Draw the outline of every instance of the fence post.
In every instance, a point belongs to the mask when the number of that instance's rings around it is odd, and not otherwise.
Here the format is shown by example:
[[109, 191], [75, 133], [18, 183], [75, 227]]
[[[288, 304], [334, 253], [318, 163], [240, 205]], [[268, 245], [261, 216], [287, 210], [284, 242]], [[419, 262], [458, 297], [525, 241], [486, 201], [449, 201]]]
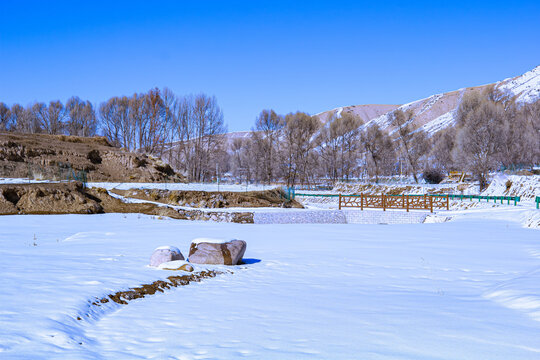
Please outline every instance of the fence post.
[[405, 195], [406, 197], [406, 209], [408, 213], [409, 211], [409, 202], [410, 198], [409, 200], [409, 195]]
[[429, 198], [430, 208], [430, 212], [433, 213], [433, 198], [431, 195]]
[[447, 202], [446, 200], [446, 207], [448, 211], [449, 209], [449, 195], [447, 195], [447, 200], [446, 198]]
[[362, 192], [360, 196], [361, 202], [361, 209], [363, 212], [363, 197], [364, 197]]
[[386, 203], [385, 194], [382, 194], [382, 199], [383, 211], [387, 210], [386, 209]]
[[427, 202], [426, 194], [425, 193], [423, 197], [424, 199], [424, 209], [428, 209]]
[[341, 210], [341, 204], [342, 196], [343, 195], [339, 194], [339, 210]]

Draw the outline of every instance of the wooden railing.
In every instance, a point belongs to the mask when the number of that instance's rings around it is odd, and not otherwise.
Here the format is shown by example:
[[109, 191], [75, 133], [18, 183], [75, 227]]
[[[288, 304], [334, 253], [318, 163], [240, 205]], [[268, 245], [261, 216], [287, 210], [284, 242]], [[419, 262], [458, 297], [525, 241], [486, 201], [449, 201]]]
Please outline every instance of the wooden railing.
[[339, 209], [346, 208], [361, 208], [362, 210], [365, 208], [381, 208], [385, 211], [387, 209], [418, 210], [428, 210], [432, 213], [434, 209], [449, 209], [449, 195], [366, 195], [362, 194], [358, 195], [343, 195], [339, 194]]

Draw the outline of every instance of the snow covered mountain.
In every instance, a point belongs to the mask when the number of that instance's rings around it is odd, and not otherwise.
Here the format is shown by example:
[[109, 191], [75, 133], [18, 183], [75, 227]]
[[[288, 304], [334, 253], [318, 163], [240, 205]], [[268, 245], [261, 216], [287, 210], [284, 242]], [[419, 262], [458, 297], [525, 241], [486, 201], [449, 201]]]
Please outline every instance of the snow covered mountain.
[[[393, 130], [389, 118], [390, 113], [396, 109], [400, 109], [404, 111], [412, 110], [414, 114], [413, 127], [421, 128], [431, 134], [433, 134], [453, 124], [454, 124], [456, 111], [465, 92], [476, 90], [480, 90], [491, 85], [495, 85], [496, 88], [513, 96], [515, 96], [517, 101], [521, 103], [529, 103], [540, 100], [540, 66], [520, 76], [503, 80], [496, 83], [474, 87], [464, 88], [454, 91], [435, 95], [400, 106], [396, 105], [359, 105], [343, 107], [317, 114], [324, 123], [334, 115], [338, 116], [344, 112], [350, 112], [359, 115], [367, 125], [375, 123], [390, 132]], [[369, 112], [364, 110], [369, 108]]]
[[[382, 104], [375, 104], [344, 106], [316, 114], [324, 125], [334, 116], [340, 116], [345, 113], [349, 113], [359, 116], [367, 126], [375, 123], [390, 133], [394, 130], [390, 123], [390, 113], [398, 108], [404, 111], [412, 110], [414, 114], [412, 125], [415, 128], [421, 128], [431, 135], [455, 123], [455, 116], [463, 95], [470, 91], [480, 90], [493, 85], [500, 90], [516, 97], [518, 103], [531, 103], [540, 100], [540, 65], [532, 70], [514, 78], [510, 78], [491, 84], [465, 88], [445, 93], [434, 95], [402, 105]], [[230, 147], [234, 139], [241, 139], [250, 137], [250, 131], [228, 132], [226, 137]]]

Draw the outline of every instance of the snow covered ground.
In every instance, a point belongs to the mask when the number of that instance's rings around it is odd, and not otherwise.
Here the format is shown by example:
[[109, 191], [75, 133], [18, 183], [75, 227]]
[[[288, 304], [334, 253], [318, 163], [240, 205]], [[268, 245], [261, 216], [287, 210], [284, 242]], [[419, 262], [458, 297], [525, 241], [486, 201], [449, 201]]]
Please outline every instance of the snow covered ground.
[[[441, 223], [405, 225], [245, 225], [226, 223], [180, 221], [134, 214], [27, 216], [0, 216], [1, 293], [0, 298], [0, 358], [69, 359], [234, 359], [238, 358], [279, 359], [539, 359], [540, 352], [540, 238], [538, 230], [524, 229], [520, 223], [524, 209], [504, 207], [451, 213], [453, 221]], [[199, 237], [221, 237], [247, 240], [247, 264], [228, 268], [234, 272], [133, 301], [126, 305], [109, 304], [98, 308], [89, 303], [110, 293], [165, 278], [178, 272], [152, 269], [146, 266], [153, 249], [161, 245], [176, 245], [187, 256], [190, 240]]]
[[[278, 187], [275, 185], [253, 184], [245, 185], [247, 184], [220, 184], [218, 188], [217, 183], [136, 183], [88, 182], [86, 186], [93, 187], [100, 187], [109, 190], [113, 189], [125, 190], [137, 188], [140, 189], [155, 189], [178, 190], [214, 191], [228, 191], [235, 192], [256, 191], [272, 189]], [[0, 178], [0, 184], [13, 184], [36, 183], [41, 183], [54, 182], [49, 180], [33, 180], [21, 178]]]
[[126, 190], [135, 188], [144, 189], [155, 189], [178, 190], [214, 191], [228, 191], [235, 192], [256, 191], [273, 189], [277, 186], [275, 185], [249, 184], [248, 186], [239, 184], [220, 184], [218, 188], [217, 183], [140, 183], [97, 183], [92, 182], [88, 183], [88, 187], [101, 187], [108, 190], [113, 189]]

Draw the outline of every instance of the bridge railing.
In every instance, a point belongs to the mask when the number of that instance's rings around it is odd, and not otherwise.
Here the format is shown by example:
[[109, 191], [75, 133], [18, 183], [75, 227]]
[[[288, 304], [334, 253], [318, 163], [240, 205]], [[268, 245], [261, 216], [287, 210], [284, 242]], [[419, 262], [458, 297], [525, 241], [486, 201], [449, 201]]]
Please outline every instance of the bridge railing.
[[[521, 199], [519, 196], [492, 196], [470, 195], [436, 194], [414, 195], [387, 195], [389, 194], [375, 195], [357, 194], [353, 195], [333, 194], [319, 194], [299, 193], [293, 192], [289, 194], [293, 199], [297, 196], [304, 197], [335, 197], [339, 198], [339, 206], [342, 207], [371, 208], [396, 209], [403, 209], [407, 210], [414, 209], [420, 209], [433, 211], [433, 209], [449, 209], [449, 204], [450, 200], [474, 200], [498, 203], [517, 206]], [[540, 197], [536, 197], [536, 203], [538, 209], [540, 206]]]
[[362, 194], [358, 195], [343, 195], [339, 194], [339, 209], [346, 208], [359, 208], [362, 210], [365, 208], [382, 208], [384, 212], [387, 209], [400, 209], [408, 211], [411, 210], [428, 210], [433, 213], [433, 209], [449, 209], [449, 195], [443, 195], [366, 195]]

